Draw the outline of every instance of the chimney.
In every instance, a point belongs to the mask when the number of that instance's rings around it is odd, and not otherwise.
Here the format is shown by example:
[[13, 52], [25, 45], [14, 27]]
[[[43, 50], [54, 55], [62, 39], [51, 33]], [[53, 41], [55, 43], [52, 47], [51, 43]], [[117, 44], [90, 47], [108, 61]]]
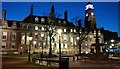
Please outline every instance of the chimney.
[[68, 12], [66, 10], [64, 13], [64, 18], [67, 22], [68, 18]]
[[6, 10], [2, 10], [2, 21], [3, 23], [6, 19]]

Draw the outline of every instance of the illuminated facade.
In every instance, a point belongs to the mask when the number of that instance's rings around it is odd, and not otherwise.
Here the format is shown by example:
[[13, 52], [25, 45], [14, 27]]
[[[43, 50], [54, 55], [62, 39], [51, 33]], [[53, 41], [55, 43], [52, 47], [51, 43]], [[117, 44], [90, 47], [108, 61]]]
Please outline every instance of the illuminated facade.
[[[59, 18], [55, 18], [54, 7], [54, 5], [53, 4], [49, 16], [36, 16], [33, 14], [34, 8], [32, 4], [31, 8], [30, 15], [24, 19], [24, 20], [20, 22], [21, 21], [14, 21], [6, 20], [6, 11], [3, 11], [2, 16], [2, 26], [1, 30], [2, 34], [1, 39], [2, 40], [1, 47], [4, 54], [6, 54], [9, 50], [10, 52], [13, 51], [17, 54], [17, 52], [20, 53], [20, 52], [27, 53], [28, 51], [28, 46], [31, 45], [31, 53], [36, 52], [40, 52], [49, 53], [50, 49], [50, 45], [52, 50], [51, 50], [53, 54], [57, 54], [59, 53], [59, 35], [57, 31], [58, 29], [62, 29], [62, 34], [60, 36], [61, 36], [60, 41], [62, 54], [73, 54], [71, 55], [78, 54], [79, 52], [79, 41], [80, 37], [84, 37], [86, 38], [82, 40], [81, 49], [81, 53], [91, 53], [91, 48], [93, 48], [95, 49], [93, 45], [92, 47], [92, 44], [95, 43], [95, 31], [88, 32], [88, 34], [83, 34], [79, 36], [78, 32], [79, 33], [84, 33], [84, 31], [80, 31], [83, 29], [81, 29], [82, 27], [79, 29], [70, 22], [67, 20], [68, 16], [67, 11], [64, 12], [64, 19]], [[100, 43], [104, 43], [104, 38], [103, 34], [102, 34], [99, 29]], [[90, 11], [87, 11], [88, 8], [86, 7], [86, 18], [88, 14], [88, 18], [90, 18], [89, 15], [92, 16], [95, 14], [93, 13], [87, 13]], [[94, 26], [94, 27], [90, 25], [91, 26], [89, 27], [88, 27], [89, 25], [85, 25], [85, 28], [90, 28], [95, 28], [96, 26], [96, 22]], [[29, 40], [29, 37], [32, 32], [32, 41]], [[89, 5], [88, 3], [87, 7]], [[94, 9], [93, 6], [92, 9]], [[89, 22], [85, 23], [86, 24]], [[94, 23], [93, 21], [92, 23]], [[86, 30], [85, 32], [87, 32]], [[93, 51], [95, 52], [95, 50]]]

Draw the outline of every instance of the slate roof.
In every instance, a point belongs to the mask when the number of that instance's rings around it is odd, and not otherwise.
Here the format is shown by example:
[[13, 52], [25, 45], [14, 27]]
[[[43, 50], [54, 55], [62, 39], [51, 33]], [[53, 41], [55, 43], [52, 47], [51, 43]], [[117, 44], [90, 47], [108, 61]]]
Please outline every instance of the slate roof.
[[[29, 16], [25, 18], [22, 22], [27, 23], [42, 24], [45, 25], [50, 25], [49, 21], [48, 23], [48, 18], [50, 17], [46, 16], [39, 16], [33, 15], [32, 18], [30, 14]], [[66, 26], [75, 27], [75, 25], [74, 24], [70, 22], [65, 20], [65, 19], [60, 18], [56, 18], [54, 19], [55, 23], [54, 25], [57, 26]], [[43, 23], [41, 23], [41, 18], [44, 18], [45, 20], [45, 22]], [[38, 22], [35, 22], [35, 18], [37, 17], [39, 19]], [[58, 23], [59, 19], [61, 22], [61, 24]], [[62, 23], [65, 21], [66, 21], [66, 24]]]

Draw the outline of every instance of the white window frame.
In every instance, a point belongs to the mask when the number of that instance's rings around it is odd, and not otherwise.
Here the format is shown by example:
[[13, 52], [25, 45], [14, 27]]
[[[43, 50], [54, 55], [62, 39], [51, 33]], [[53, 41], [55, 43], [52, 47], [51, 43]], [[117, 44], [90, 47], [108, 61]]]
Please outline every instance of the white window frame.
[[[16, 42], [12, 42], [11, 47], [11, 49], [15, 49], [15, 43]], [[14, 47], [14, 48], [12, 47], [13, 45]]]
[[[7, 32], [3, 32], [2, 35], [2, 40], [3, 40], [7, 40], [7, 36]], [[3, 38], [4, 35], [6, 38], [4, 39]]]
[[[2, 50], [3, 49], [6, 49], [6, 43], [7, 42], [2, 42]], [[5, 48], [3, 48], [4, 45], [5, 47]]]

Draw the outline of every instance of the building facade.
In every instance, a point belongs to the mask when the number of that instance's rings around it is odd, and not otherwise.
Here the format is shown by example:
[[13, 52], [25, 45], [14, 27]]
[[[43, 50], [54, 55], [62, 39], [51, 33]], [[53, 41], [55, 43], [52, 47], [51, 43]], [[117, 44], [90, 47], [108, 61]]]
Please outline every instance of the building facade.
[[[81, 53], [87, 53], [85, 54], [91, 53], [91, 50], [93, 50], [95, 54], [95, 51], [96, 53], [95, 46], [91, 46], [96, 42], [95, 38], [96, 30], [95, 32], [96, 26], [96, 20], [93, 12], [94, 8], [90, 6], [92, 5], [92, 3], [88, 3], [86, 7], [87, 8], [86, 10], [85, 27], [86, 28], [79, 27], [72, 24], [74, 23], [69, 22], [67, 18], [68, 18], [68, 14], [66, 10], [64, 13], [64, 17], [63, 19], [55, 17], [54, 5], [53, 4], [49, 15], [50, 16], [38, 16], [34, 15], [34, 7], [32, 4], [30, 10], [30, 14], [22, 21], [16, 21], [6, 20], [6, 12], [4, 9], [2, 12], [2, 17], [1, 38], [2, 42], [1, 44], [2, 54], [6, 54], [11, 53], [18, 54], [22, 52], [23, 53], [27, 53], [28, 51], [28, 50], [29, 45], [31, 49], [31, 53], [38, 52], [42, 52], [48, 54], [50, 51], [50, 47], [51, 49], [52, 54], [58, 54], [59, 52], [59, 45], [61, 46], [61, 50], [62, 54], [68, 55], [72, 55], [80, 53], [79, 52], [79, 43], [80, 41], [82, 42], [80, 47], [81, 49]], [[98, 33], [100, 37], [99, 40], [100, 43], [104, 43], [104, 35], [99, 31]], [[61, 35], [57, 33], [58, 29], [61, 29], [62, 31]], [[30, 38], [32, 35], [32, 40], [29, 40], [29, 36]], [[85, 30], [87, 29], [91, 29], [89, 31]], [[101, 53], [102, 51], [102, 45], [101, 47]], [[81, 38], [83, 40], [80, 40]], [[91, 25], [86, 25], [89, 24]], [[87, 21], [88, 20], [90, 21]]]

